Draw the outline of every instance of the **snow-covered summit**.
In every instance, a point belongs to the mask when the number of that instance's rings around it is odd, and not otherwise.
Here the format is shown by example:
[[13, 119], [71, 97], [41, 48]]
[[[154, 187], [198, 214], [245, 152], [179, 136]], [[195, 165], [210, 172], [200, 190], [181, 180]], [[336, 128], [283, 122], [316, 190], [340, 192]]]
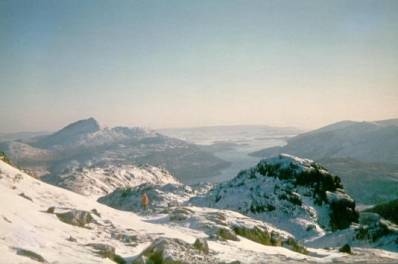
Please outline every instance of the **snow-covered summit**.
[[80, 120], [70, 124], [53, 134], [46, 136], [40, 137], [38, 141], [34, 143], [34, 146], [42, 148], [49, 148], [60, 145], [64, 145], [69, 144], [91, 133], [96, 132], [100, 130], [100, 126], [97, 120], [93, 118], [87, 118], [89, 119]]

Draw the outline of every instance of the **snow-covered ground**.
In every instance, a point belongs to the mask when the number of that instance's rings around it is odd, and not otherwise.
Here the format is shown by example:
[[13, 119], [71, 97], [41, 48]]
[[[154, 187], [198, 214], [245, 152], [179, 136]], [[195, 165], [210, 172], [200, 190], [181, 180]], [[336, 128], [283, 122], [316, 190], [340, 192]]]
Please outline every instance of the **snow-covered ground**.
[[[160, 238], [170, 239], [181, 239], [180, 246], [185, 242], [191, 244], [198, 238], [209, 237], [204, 229], [196, 226], [189, 219], [186, 225], [173, 221], [164, 214], [140, 215], [131, 212], [119, 211], [98, 203], [93, 199], [39, 181], [0, 160], [0, 198], [1, 202], [0, 217], [0, 263], [35, 263], [39, 262], [60, 263], [113, 263], [110, 259], [101, 257], [101, 243], [114, 247], [117, 255], [121, 256], [125, 261], [130, 262], [154, 241]], [[229, 263], [235, 260], [245, 263], [295, 263], [299, 261], [303, 263], [328, 262], [339, 261], [343, 263], [353, 263], [357, 261], [368, 261], [374, 263], [391, 263], [398, 262], [398, 254], [372, 249], [354, 249], [355, 255], [340, 253], [335, 250], [309, 249], [310, 254], [306, 255], [295, 252], [283, 247], [265, 246], [239, 236], [239, 241], [209, 239], [208, 243], [210, 250], [209, 254], [202, 256], [200, 251], [194, 249], [188, 252], [198, 254], [196, 263]], [[90, 215], [88, 223], [81, 226], [72, 225], [61, 221], [63, 213], [80, 211]], [[192, 212], [198, 211], [199, 217], [206, 212], [213, 213], [218, 209], [195, 208], [191, 207]], [[183, 259], [190, 259], [180, 251], [178, 258]], [[175, 244], [171, 243], [167, 248], [168, 252], [172, 251]], [[240, 218], [239, 213], [233, 213], [235, 218]]]

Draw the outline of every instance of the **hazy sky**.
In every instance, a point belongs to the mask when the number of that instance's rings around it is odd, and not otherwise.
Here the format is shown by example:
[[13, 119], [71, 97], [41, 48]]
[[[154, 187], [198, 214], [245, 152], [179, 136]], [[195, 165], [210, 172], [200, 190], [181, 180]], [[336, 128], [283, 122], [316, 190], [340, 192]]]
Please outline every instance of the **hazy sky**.
[[0, 132], [28, 130], [53, 130], [75, 120], [92, 116], [107, 125], [133, 125], [154, 127], [195, 126], [223, 124], [249, 124], [288, 125], [310, 128], [345, 119], [370, 120], [398, 117], [398, 1], [346, 1], [265, 1], [202, 0], [160, 1], [104, 1], [76, 0], [38, 1], [2, 0], [0, 6]]

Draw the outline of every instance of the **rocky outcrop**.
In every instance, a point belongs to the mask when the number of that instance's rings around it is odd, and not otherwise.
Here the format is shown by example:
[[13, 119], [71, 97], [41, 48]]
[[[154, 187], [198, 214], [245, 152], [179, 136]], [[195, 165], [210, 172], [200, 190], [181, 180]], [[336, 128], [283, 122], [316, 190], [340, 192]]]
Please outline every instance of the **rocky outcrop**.
[[345, 192], [338, 176], [332, 175], [321, 165], [312, 161], [284, 154], [276, 157], [260, 161], [255, 167], [242, 171], [232, 180], [218, 184], [204, 196], [191, 198], [190, 203], [195, 205], [234, 210], [246, 215], [271, 223], [291, 233], [299, 239], [306, 239], [318, 236], [323, 233], [322, 229], [332, 230], [343, 229], [358, 221], [358, 214], [355, 209], [355, 201]]
[[93, 217], [90, 212], [81, 210], [72, 209], [72, 210], [66, 212], [60, 213], [55, 213], [59, 220], [60, 220], [65, 223], [72, 225], [81, 227], [85, 227], [88, 224], [95, 222], [94, 218]]
[[241, 236], [245, 238], [258, 243], [269, 246], [279, 246], [287, 248], [299, 253], [307, 254], [307, 252], [305, 248], [296, 241], [292, 235], [288, 233], [273, 227], [263, 222], [246, 217], [238, 213], [226, 210], [221, 211], [209, 208], [185, 207], [179, 207], [171, 209], [170, 208], [169, 217], [173, 222], [182, 226], [199, 230], [206, 233], [211, 240], [216, 240], [227, 241], [225, 240], [239, 241]]
[[373, 207], [366, 210], [364, 211], [369, 212], [373, 212], [378, 214], [384, 218], [398, 225], [398, 199], [384, 203], [380, 204], [378, 204]]
[[330, 224], [333, 230], [348, 228], [353, 222], [357, 222], [359, 214], [355, 209], [355, 201], [348, 195], [340, 189], [339, 189], [334, 192], [327, 191], [327, 201], [330, 206], [331, 211], [330, 216]]
[[48, 263], [42, 256], [30, 250], [25, 249], [21, 248], [15, 248], [17, 256], [18, 255], [23, 256], [31, 259], [38, 262], [43, 263]]
[[210, 253], [209, 252], [209, 247], [206, 239], [202, 238], [197, 238], [199, 239], [196, 239], [193, 245], [193, 247], [202, 252], [206, 254]]
[[394, 225], [388, 221], [380, 217], [377, 213], [367, 212], [361, 212], [359, 219], [359, 226], [356, 230], [356, 239], [363, 240], [367, 240], [370, 242], [375, 242], [382, 238], [390, 235], [391, 236], [395, 237], [398, 246], [398, 227]]
[[[177, 182], [173, 182], [175, 183], [161, 184], [146, 183], [136, 186], [123, 188], [119, 188], [108, 194], [98, 199], [98, 202], [105, 204], [116, 209], [135, 212], [157, 212], [162, 211], [168, 208], [175, 207], [183, 204], [191, 198], [191, 197], [202, 194], [208, 191], [211, 185], [207, 184], [191, 186], [181, 184]], [[142, 198], [144, 194], [148, 197], [148, 203], [146, 207], [142, 206]], [[177, 211], [175, 211], [178, 218]]]
[[92, 243], [85, 245], [94, 249], [96, 254], [104, 258], [107, 258], [119, 264], [123, 264], [127, 263], [121, 256], [117, 255], [114, 247], [107, 244], [97, 243]]
[[133, 262], [133, 264], [146, 264], [153, 263], [176, 264], [199, 264], [216, 263], [220, 263], [216, 259], [207, 253], [191, 244], [188, 243], [179, 239], [165, 238], [158, 238], [136, 258]]

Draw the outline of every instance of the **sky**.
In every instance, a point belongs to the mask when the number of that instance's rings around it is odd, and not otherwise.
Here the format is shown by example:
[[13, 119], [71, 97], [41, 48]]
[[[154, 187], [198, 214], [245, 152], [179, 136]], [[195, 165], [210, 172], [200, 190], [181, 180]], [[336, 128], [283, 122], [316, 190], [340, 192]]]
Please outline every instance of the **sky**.
[[71, 122], [92, 116], [107, 126], [124, 125], [156, 128], [219, 125], [258, 124], [281, 126], [293, 126], [309, 129], [342, 120], [378, 120], [398, 117], [398, 1], [368, 0], [355, 1], [283, 0], [242, 1], [228, 0], [134, 1], [71, 0], [45, 1], [1, 0], [0, 6], [0, 132], [31, 131], [48, 131], [57, 129]]

